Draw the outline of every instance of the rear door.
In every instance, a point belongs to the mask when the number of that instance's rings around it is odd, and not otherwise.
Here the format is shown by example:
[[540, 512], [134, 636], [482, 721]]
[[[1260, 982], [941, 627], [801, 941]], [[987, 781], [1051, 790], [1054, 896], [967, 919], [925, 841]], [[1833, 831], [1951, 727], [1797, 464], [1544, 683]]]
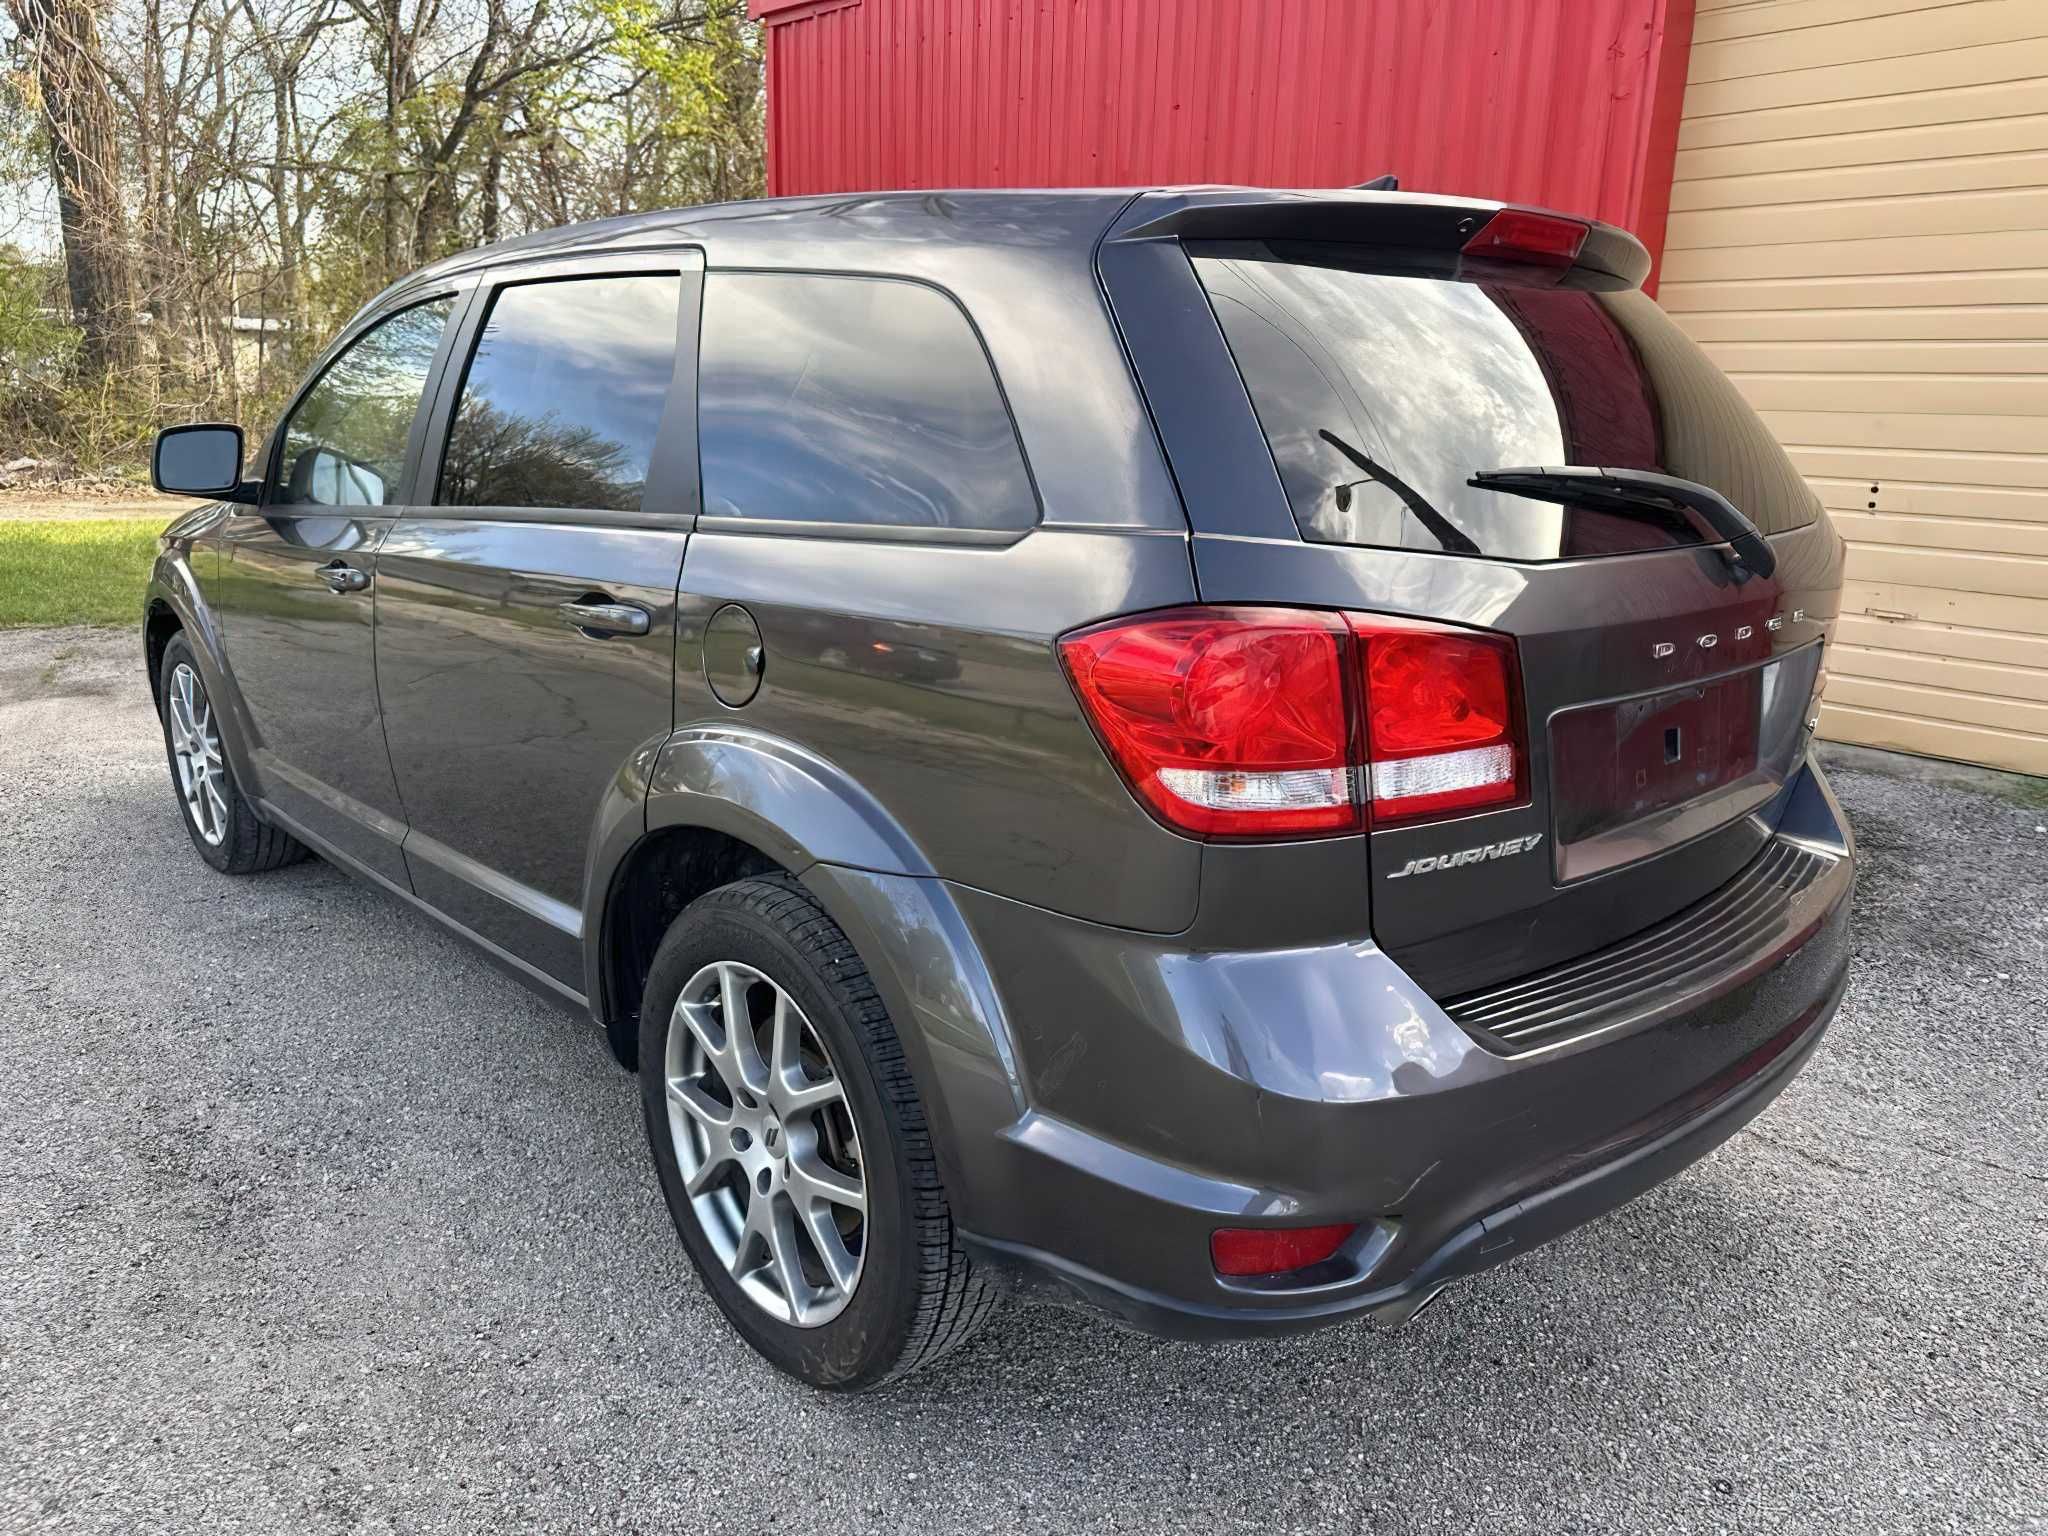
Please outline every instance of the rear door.
[[261, 505], [233, 509], [224, 526], [216, 596], [261, 796], [314, 835], [402, 887], [407, 882], [400, 849], [405, 823], [379, 726], [372, 646], [379, 544], [406, 508], [424, 427], [423, 394], [447, 350], [458, 294], [429, 292], [417, 302], [375, 320], [348, 336], [295, 400], [273, 440]]
[[524, 266], [496, 272], [475, 299], [425, 447], [422, 500], [388, 534], [379, 555], [377, 670], [391, 761], [409, 825], [403, 853], [417, 893], [467, 928], [570, 991], [581, 992], [585, 864], [599, 818], [639, 800], [614, 786], [671, 728], [676, 586], [697, 502], [693, 344], [701, 283], [701, 256], [686, 250]]
[[[1375, 824], [1368, 838], [1373, 935], [1439, 996], [1453, 995], [1596, 949], [1684, 908], [1725, 884], [1760, 851], [1803, 751], [1823, 632], [1839, 597], [1839, 543], [1795, 469], [1729, 383], [1637, 288], [1641, 251], [1617, 232], [1581, 226], [1592, 260], [1467, 252], [1495, 210], [1484, 205], [1365, 198], [1202, 210], [1103, 248], [1103, 270], [1190, 507], [1199, 587], [1205, 602], [1276, 602], [1396, 614], [1509, 633], [1519, 647], [1527, 789], [1516, 805], [1460, 816]], [[1562, 503], [1473, 486], [1474, 475], [1525, 465], [1672, 475], [1716, 490], [1760, 527], [1776, 554], [1770, 575], [1741, 564], [1711, 527], [1686, 510], [1567, 496]]]

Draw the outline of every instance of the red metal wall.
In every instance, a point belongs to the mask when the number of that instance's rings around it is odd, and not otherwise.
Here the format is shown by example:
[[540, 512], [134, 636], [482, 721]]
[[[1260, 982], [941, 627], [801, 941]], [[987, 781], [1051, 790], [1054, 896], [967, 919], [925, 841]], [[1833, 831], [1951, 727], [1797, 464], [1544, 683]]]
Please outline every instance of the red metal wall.
[[1341, 187], [1390, 170], [1410, 189], [1502, 197], [1592, 213], [1635, 230], [1656, 251], [1661, 244], [1694, 0], [751, 0], [768, 29], [769, 187], [776, 194], [896, 188], [1217, 182]]

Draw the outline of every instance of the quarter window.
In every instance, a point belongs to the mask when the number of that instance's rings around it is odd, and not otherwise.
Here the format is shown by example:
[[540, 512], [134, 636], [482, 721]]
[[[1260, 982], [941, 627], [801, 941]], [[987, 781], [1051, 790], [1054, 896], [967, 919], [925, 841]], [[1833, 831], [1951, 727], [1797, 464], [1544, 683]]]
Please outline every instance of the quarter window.
[[437, 499], [440, 505], [640, 511], [674, 368], [681, 281], [673, 273], [568, 279], [506, 286], [495, 294], [467, 368], [448, 439]]
[[907, 281], [812, 274], [708, 273], [700, 347], [700, 443], [705, 511], [708, 515], [827, 524], [1004, 530], [1025, 528], [1037, 521], [1036, 499], [1010, 418], [982, 346], [959, 306], [937, 290]]
[[374, 326], [333, 361], [287, 419], [276, 504], [348, 507], [385, 505], [398, 494], [410, 431], [454, 300], [443, 298], [405, 309]]

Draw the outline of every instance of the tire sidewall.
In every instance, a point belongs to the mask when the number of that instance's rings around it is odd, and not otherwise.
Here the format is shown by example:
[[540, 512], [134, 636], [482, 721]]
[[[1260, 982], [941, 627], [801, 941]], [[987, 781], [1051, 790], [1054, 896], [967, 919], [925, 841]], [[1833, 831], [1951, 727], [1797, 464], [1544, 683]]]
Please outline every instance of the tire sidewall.
[[[198, 855], [217, 871], [230, 871], [245, 820], [239, 788], [227, 760], [225, 732], [218, 721], [218, 709], [188, 640], [181, 632], [167, 642], [159, 667], [158, 688], [160, 724], [166, 752], [166, 760], [180, 819]], [[210, 845], [200, 833], [183, 793], [171, 727], [172, 680], [178, 664], [190, 666], [205, 692], [222, 745], [221, 785], [227, 809], [224, 818], [224, 834], [219, 845]]]
[[[720, 1307], [751, 1344], [778, 1367], [810, 1384], [854, 1391], [886, 1376], [905, 1346], [917, 1301], [916, 1256], [907, 1164], [861, 1039], [835, 987], [771, 920], [732, 899], [740, 885], [711, 892], [679, 917], [657, 952], [643, 995], [638, 1059], [643, 1108], [658, 1180], [681, 1241]], [[685, 1189], [672, 1142], [664, 1079], [666, 1036], [681, 989], [703, 966], [717, 960], [737, 961], [758, 970], [795, 999], [826, 1046], [846, 1094], [859, 1142], [868, 1204], [862, 1272], [853, 1295], [837, 1318], [816, 1328], [799, 1328], [768, 1316], [743, 1291], [708, 1244]]]

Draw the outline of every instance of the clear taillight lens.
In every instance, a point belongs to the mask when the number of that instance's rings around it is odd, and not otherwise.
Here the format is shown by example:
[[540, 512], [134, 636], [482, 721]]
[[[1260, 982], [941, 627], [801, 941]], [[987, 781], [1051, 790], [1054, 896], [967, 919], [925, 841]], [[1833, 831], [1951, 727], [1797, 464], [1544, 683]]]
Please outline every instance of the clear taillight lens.
[[1367, 800], [1375, 818], [1407, 820], [1503, 804], [1520, 797], [1523, 771], [1513, 642], [1507, 638], [1396, 619], [1292, 609], [1206, 607], [1172, 610], [1104, 624], [1063, 638], [1059, 650], [1090, 720], [1135, 794], [1169, 827], [1210, 838], [1282, 838], [1356, 831], [1364, 825]]

